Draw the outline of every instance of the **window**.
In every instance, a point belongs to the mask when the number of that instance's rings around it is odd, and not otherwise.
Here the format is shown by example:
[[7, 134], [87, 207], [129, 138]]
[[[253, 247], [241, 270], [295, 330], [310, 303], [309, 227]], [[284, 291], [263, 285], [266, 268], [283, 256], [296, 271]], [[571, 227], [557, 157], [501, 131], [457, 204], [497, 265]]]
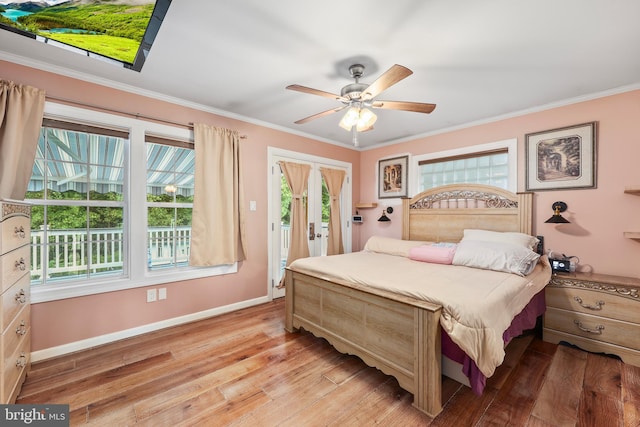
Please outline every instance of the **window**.
[[237, 265], [206, 267], [190, 267], [188, 262], [194, 182], [195, 153], [192, 147], [193, 130], [54, 103], [45, 102], [45, 114], [27, 197], [32, 204], [32, 279], [31, 297], [34, 303], [237, 272]]
[[190, 243], [192, 210], [193, 206], [195, 153], [192, 144], [172, 141], [157, 137], [147, 136], [147, 221], [148, 225], [147, 242], [149, 260], [148, 267], [152, 270], [162, 268], [186, 266], [188, 262]]
[[122, 152], [129, 133], [45, 119], [40, 135], [32, 175], [26, 196], [32, 202], [31, 235], [33, 248], [32, 279], [34, 285], [41, 285], [62, 280], [120, 276], [125, 272], [125, 253], [123, 243], [124, 225], [124, 177], [125, 159]]
[[516, 191], [517, 181], [516, 167], [517, 163], [517, 139], [493, 143], [419, 156], [415, 156], [413, 160], [418, 169], [417, 186], [418, 192], [443, 185], [462, 183], [474, 183], [494, 186], [514, 192]]

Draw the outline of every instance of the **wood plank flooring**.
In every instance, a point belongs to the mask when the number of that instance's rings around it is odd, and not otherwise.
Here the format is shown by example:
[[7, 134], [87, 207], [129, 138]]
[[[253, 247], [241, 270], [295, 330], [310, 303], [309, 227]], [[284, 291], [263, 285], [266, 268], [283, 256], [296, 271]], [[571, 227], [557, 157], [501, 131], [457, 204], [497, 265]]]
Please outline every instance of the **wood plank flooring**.
[[396, 380], [366, 365], [356, 357], [339, 354], [325, 341], [305, 332], [290, 334], [284, 331], [284, 300], [273, 302], [208, 319], [159, 331], [35, 364], [28, 376], [17, 403], [62, 403], [71, 405], [71, 425], [120, 426], [400, 426], [605, 426], [640, 427], [640, 369], [613, 358], [587, 353], [574, 348], [546, 343], [532, 335], [516, 338], [508, 347], [505, 362], [488, 381], [484, 394], [479, 397], [449, 378], [443, 381], [444, 411], [433, 420], [412, 407], [413, 396], [400, 388]]

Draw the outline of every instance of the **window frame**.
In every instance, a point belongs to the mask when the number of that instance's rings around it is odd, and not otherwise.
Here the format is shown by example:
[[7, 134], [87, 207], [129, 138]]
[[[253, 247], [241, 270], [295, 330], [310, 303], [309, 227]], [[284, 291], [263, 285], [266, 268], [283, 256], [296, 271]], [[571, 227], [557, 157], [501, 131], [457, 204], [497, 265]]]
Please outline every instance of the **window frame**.
[[171, 139], [193, 141], [193, 130], [144, 120], [47, 101], [45, 105], [44, 115], [47, 119], [60, 120], [106, 128], [122, 129], [129, 132], [129, 141], [125, 143], [124, 223], [124, 229], [130, 232], [123, 237], [126, 261], [122, 278], [92, 279], [74, 283], [73, 281], [31, 287], [31, 301], [37, 303], [156, 285], [233, 273], [237, 273], [237, 264], [209, 267], [192, 267], [188, 266], [163, 270], [150, 271], [147, 267], [147, 250], [146, 149], [145, 134], [152, 134]]
[[469, 146], [448, 150], [411, 156], [411, 166], [409, 171], [411, 176], [410, 183], [410, 194], [414, 195], [418, 193], [420, 188], [420, 182], [419, 163], [426, 161], [437, 161], [438, 159], [445, 160], [449, 157], [481, 155], [486, 152], [502, 150], [506, 149], [508, 158], [508, 191], [515, 193], [517, 192], [517, 181], [518, 157], [517, 150], [518, 146], [516, 137], [510, 139]]

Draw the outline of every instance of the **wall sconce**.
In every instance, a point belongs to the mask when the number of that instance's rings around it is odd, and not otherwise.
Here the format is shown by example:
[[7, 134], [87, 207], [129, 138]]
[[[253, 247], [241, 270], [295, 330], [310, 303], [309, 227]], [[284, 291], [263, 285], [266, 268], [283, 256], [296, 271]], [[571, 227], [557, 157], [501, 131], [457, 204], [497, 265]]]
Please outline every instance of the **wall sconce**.
[[387, 222], [391, 221], [389, 217], [386, 216], [386, 213], [390, 214], [393, 213], [393, 208], [391, 207], [387, 207], [385, 211], [384, 209], [382, 212], [382, 216], [377, 220], [380, 222]]
[[561, 201], [557, 201], [552, 204], [552, 209], [554, 210], [554, 214], [547, 220], [544, 222], [547, 223], [559, 224], [562, 223], [571, 223], [560, 214], [567, 210], [567, 204]]

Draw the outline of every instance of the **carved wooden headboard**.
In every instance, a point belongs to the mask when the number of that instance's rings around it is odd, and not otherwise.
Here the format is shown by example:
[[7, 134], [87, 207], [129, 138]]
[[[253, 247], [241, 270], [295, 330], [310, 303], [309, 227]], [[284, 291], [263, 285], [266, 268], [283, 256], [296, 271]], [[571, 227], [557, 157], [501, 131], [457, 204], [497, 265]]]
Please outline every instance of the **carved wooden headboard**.
[[496, 187], [476, 184], [454, 184], [439, 187], [425, 191], [412, 198], [403, 200], [403, 223], [402, 238], [406, 240], [418, 240], [438, 242], [457, 242], [462, 238], [464, 229], [482, 229], [496, 231], [512, 231], [532, 234], [532, 193], [513, 193]]

